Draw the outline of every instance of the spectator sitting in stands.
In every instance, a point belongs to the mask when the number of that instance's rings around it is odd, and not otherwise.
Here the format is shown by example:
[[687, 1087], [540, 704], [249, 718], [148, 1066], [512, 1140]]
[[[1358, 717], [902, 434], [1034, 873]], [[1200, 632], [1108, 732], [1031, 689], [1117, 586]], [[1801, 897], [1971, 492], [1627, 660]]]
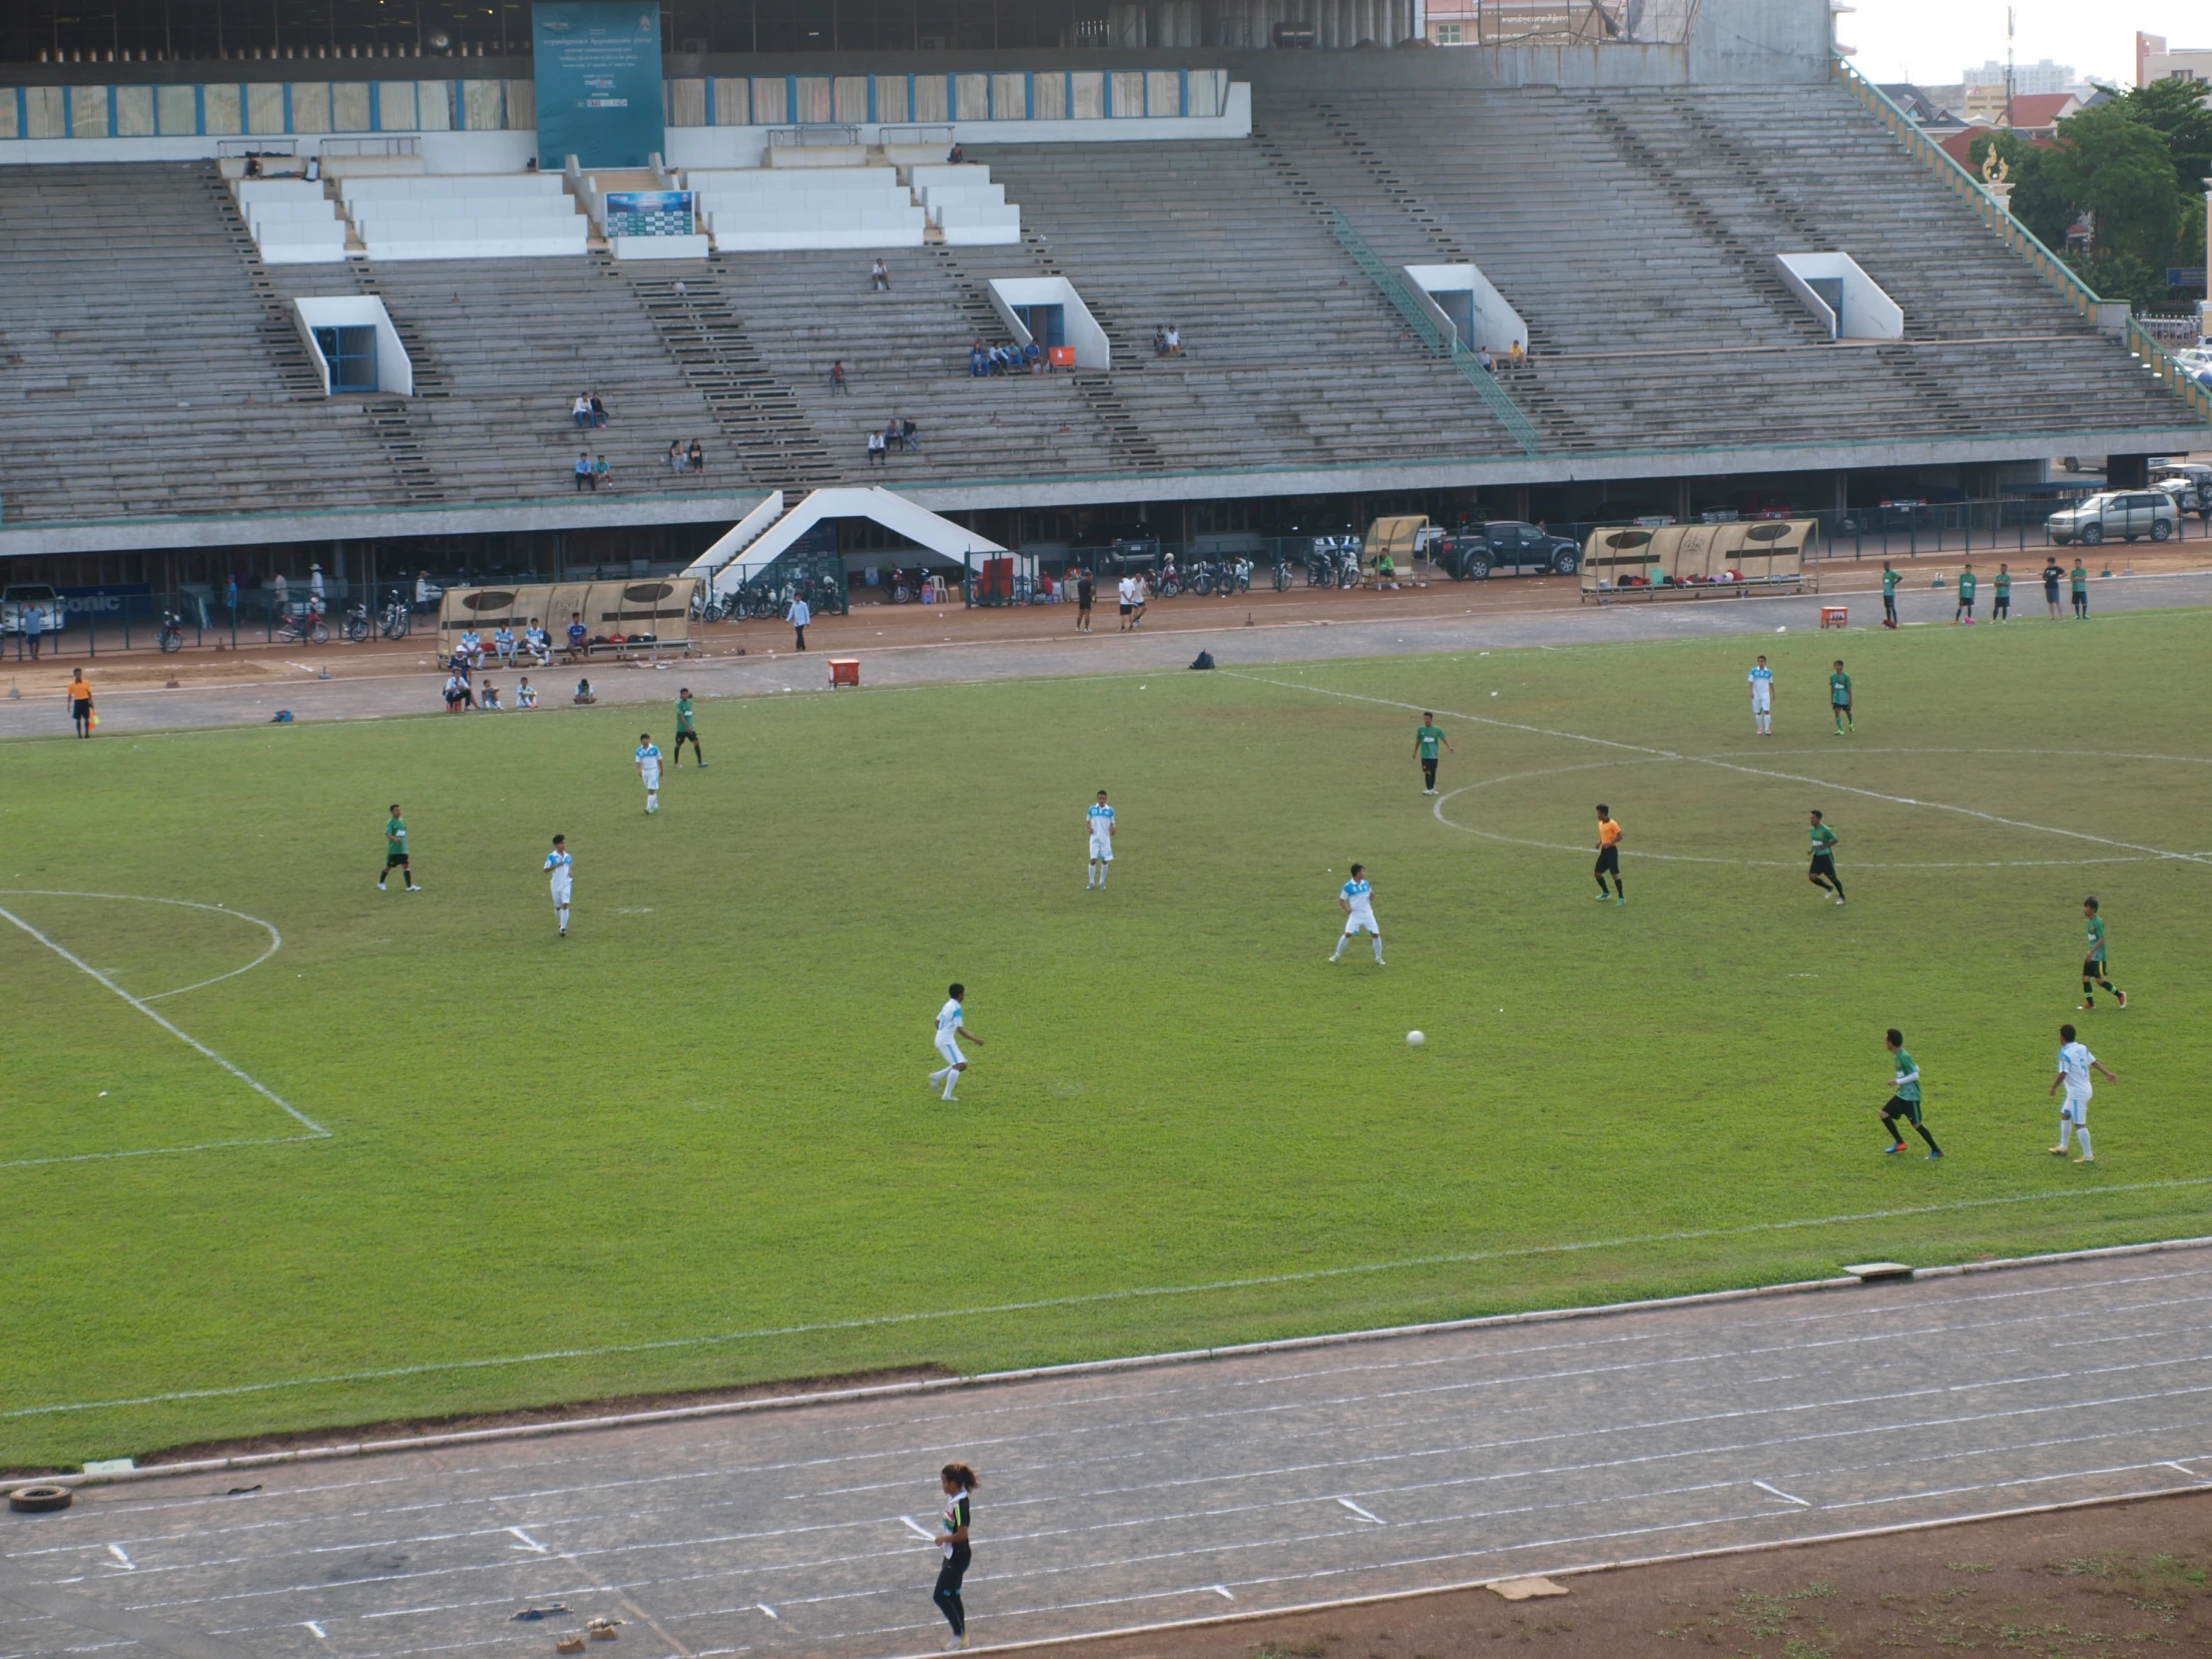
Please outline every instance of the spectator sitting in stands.
[[551, 642], [546, 630], [540, 625], [538, 619], [532, 618], [524, 637], [524, 644], [534, 661], [540, 666], [549, 666], [551, 659]]
[[884, 261], [878, 256], [872, 264], [870, 277], [873, 291], [888, 291], [890, 287], [890, 279]]
[[495, 684], [487, 680], [482, 687], [480, 709], [491, 712], [502, 712], [503, 708]]
[[572, 613], [571, 622], [566, 631], [568, 660], [573, 663], [587, 654], [588, 640], [588, 630], [582, 623], [580, 614]]
[[577, 395], [572, 406], [572, 417], [577, 428], [581, 429], [589, 427], [592, 423], [593, 417], [590, 393], [582, 392]]
[[690, 472], [703, 475], [706, 463], [705, 453], [699, 440], [695, 438], [691, 443], [688, 453], [688, 464]]
[[1164, 357], [1167, 353], [1166, 329], [1163, 325], [1156, 328], [1153, 340], [1153, 347], [1156, 357]]
[[1183, 353], [1179, 329], [1171, 323], [1166, 326], [1165, 339], [1167, 354], [1180, 357]]
[[1397, 587], [1396, 577], [1397, 573], [1393, 556], [1386, 551], [1378, 556], [1377, 573], [1379, 585], [1393, 589]]
[[498, 659], [503, 667], [512, 667], [516, 653], [516, 639], [510, 627], [502, 623], [493, 633], [493, 648]]
[[668, 468], [672, 473], [684, 470], [685, 463], [680, 440], [671, 440], [665, 455], [665, 461]]
[[883, 432], [871, 430], [866, 435], [866, 460], [869, 465], [882, 464], [886, 459], [886, 440]]
[[900, 422], [900, 438], [907, 451], [918, 451], [919, 447], [916, 423], [910, 418], [902, 418]]
[[1527, 354], [1521, 341], [1516, 338], [1510, 344], [1508, 354], [1508, 361], [1510, 366], [1518, 368], [1525, 362]]
[[1040, 372], [1043, 365], [1043, 354], [1033, 338], [1022, 350], [1022, 355], [1030, 373]]
[[582, 678], [577, 684], [572, 701], [578, 705], [588, 705], [596, 703], [596, 697], [593, 692], [588, 678]]
[[574, 465], [575, 487], [577, 491], [596, 490], [596, 481], [589, 452], [580, 452]]
[[483, 655], [481, 634], [471, 627], [462, 633], [457, 654], [471, 670], [482, 668]]
[[989, 372], [986, 351], [979, 337], [970, 347], [968, 371], [971, 377], [984, 377]]
[[596, 458], [593, 467], [594, 491], [602, 487], [611, 488], [610, 470], [606, 457], [602, 454]]
[[832, 395], [841, 392], [850, 396], [846, 370], [841, 359], [832, 362], [829, 372], [830, 389]]
[[1494, 374], [1495, 370], [1495, 361], [1485, 346], [1477, 350], [1477, 360], [1481, 368], [1486, 372]]
[[964, 150], [958, 142], [954, 142], [948, 154], [948, 164], [953, 165], [964, 165]]
[[517, 708], [524, 711], [533, 710], [537, 707], [537, 696], [526, 676], [521, 679], [517, 690], [516, 701]]
[[448, 713], [460, 712], [465, 707], [473, 707], [473, 697], [466, 678], [457, 671], [448, 676], [443, 693]]
[[608, 412], [601, 398], [595, 391], [589, 398], [593, 426], [599, 428], [607, 427], [609, 419]]
[[883, 432], [887, 450], [895, 450], [903, 447], [901, 423], [898, 416], [894, 415], [886, 425]]

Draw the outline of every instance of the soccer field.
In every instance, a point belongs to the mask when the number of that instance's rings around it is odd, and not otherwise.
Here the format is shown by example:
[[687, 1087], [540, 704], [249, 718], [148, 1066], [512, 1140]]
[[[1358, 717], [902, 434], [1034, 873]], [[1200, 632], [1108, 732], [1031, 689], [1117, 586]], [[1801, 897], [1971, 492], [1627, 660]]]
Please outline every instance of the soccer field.
[[[699, 713], [711, 770], [672, 773], [650, 820], [629, 759], [642, 723], [669, 749], [668, 713], [615, 708], [10, 745], [1, 815], [1, 1235], [13, 1291], [0, 1307], [0, 1466], [50, 1465], [229, 1436], [936, 1363], [968, 1371], [1810, 1277], [1868, 1257], [1936, 1262], [2211, 1232], [2208, 749], [2193, 702], [2212, 613], [2173, 611], [2064, 622], [1528, 651], [713, 702]], [[2053, 1159], [2052, 1057], [2065, 1019], [2120, 1077], [2096, 1092], [2094, 1166]], [[1890, 1024], [1920, 1060], [1942, 1162], [1882, 1155]], [[984, 1041], [952, 1106], [926, 1088], [933, 1014], [953, 978]], [[2083, 895], [2096, 893], [2129, 1007], [2078, 1014]], [[1389, 965], [1356, 945], [1333, 967], [1338, 887], [1355, 857], [1369, 865]], [[1083, 808], [1104, 787], [1120, 813], [1119, 856], [1105, 892], [1085, 891]], [[1591, 901], [1595, 802], [1625, 824], [1627, 905]], [[1805, 882], [1806, 811], [1826, 811], [1851, 900], [1838, 908]], [[386, 804], [404, 805], [421, 894], [376, 890]], [[576, 856], [573, 935], [558, 941], [540, 863], [556, 830]], [[1743, 676], [1762, 647], [1777, 669], [1776, 736], [1754, 738]], [[1411, 735], [1427, 707], [1457, 747], [1424, 800]], [[1840, 652], [1857, 682], [1857, 734], [1832, 736], [1824, 676]]]

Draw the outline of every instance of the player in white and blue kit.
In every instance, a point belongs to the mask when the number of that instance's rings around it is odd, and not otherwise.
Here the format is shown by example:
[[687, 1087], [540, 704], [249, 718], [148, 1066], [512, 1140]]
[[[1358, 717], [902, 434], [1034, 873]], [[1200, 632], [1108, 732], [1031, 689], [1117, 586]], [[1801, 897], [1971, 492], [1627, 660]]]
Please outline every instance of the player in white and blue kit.
[[1104, 887], [1113, 857], [1113, 839], [1116, 816], [1106, 791], [1100, 790], [1095, 803], [1087, 809], [1087, 825], [1089, 839], [1089, 856], [1087, 889]]
[[634, 758], [639, 775], [645, 786], [647, 795], [646, 812], [651, 815], [658, 812], [657, 798], [660, 779], [662, 754], [647, 734], [642, 734]]
[[935, 1047], [946, 1063], [942, 1068], [929, 1074], [929, 1084], [933, 1087], [941, 1080], [943, 1085], [942, 1100], [955, 1100], [954, 1089], [959, 1076], [966, 1068], [967, 1062], [959, 1044], [963, 1035], [981, 1045], [983, 1039], [965, 1031], [963, 1010], [964, 986], [956, 982], [948, 986], [948, 999], [940, 1009], [936, 1019]]
[[565, 845], [565, 835], [556, 834], [552, 840], [552, 846], [543, 867], [549, 873], [552, 900], [556, 910], [560, 936], [565, 937], [568, 928], [572, 887], [572, 858]]
[[2077, 1038], [2075, 1028], [2071, 1023], [2060, 1026], [2061, 1045], [2057, 1058], [2057, 1071], [2049, 1092], [2055, 1094], [2063, 1086], [2065, 1099], [2061, 1108], [2058, 1144], [2048, 1150], [2054, 1155], [2062, 1156], [2067, 1152], [2069, 1133], [2079, 1136], [2081, 1154], [2076, 1163], [2094, 1162], [2086, 1116], [2092, 1092], [2091, 1069], [2102, 1072], [2109, 1082], [2118, 1080]]
[[1750, 685], [1756, 735], [1771, 735], [1771, 707], [1773, 676], [1766, 657], [1761, 655], [1747, 677]]
[[1377, 966], [1383, 965], [1382, 944], [1379, 924], [1373, 908], [1372, 885], [1366, 878], [1364, 864], [1354, 863], [1351, 867], [1351, 878], [1340, 888], [1339, 903], [1346, 917], [1344, 931], [1329, 961], [1340, 960], [1344, 949], [1356, 932], [1365, 931], [1371, 935]]

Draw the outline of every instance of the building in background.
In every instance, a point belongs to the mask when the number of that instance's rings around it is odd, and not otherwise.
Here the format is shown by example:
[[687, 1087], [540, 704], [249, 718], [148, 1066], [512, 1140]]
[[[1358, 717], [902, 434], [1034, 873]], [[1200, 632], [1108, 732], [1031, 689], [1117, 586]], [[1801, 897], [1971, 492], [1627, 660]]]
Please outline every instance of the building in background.
[[[2072, 90], [2079, 84], [2073, 66], [2057, 64], [2045, 57], [2032, 64], [2014, 64], [2011, 73], [2011, 85], [2015, 94], [2045, 94]], [[1962, 83], [1966, 88], [2004, 87], [2007, 81], [2006, 66], [1992, 58], [1977, 68], [1968, 67], [1962, 74]]]
[[2194, 49], [2169, 49], [2165, 37], [2136, 32], [2136, 86], [2141, 87], [2156, 81], [2179, 78], [2212, 84], [2212, 46]]

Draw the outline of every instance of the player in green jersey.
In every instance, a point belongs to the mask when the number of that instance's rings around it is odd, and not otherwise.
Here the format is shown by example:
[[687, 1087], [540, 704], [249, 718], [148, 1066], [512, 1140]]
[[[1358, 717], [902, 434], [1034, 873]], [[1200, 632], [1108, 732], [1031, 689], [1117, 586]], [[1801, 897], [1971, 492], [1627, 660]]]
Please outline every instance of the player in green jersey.
[[2106, 925], [2100, 916], [2098, 899], [2089, 896], [2082, 902], [2086, 922], [2086, 947], [2081, 969], [2083, 1002], [2078, 1006], [2085, 1011], [2094, 1007], [2093, 989], [2099, 985], [2114, 998], [2118, 1007], [2125, 1009], [2127, 1002], [2126, 994], [2115, 987], [2109, 978]]
[[1954, 614], [1954, 626], [1960, 622], [1971, 624], [1973, 620], [1972, 611], [1977, 589], [1977, 579], [1969, 561], [1963, 567], [1957, 580]]
[[2084, 566], [2077, 558], [2068, 575], [2073, 615], [2077, 619], [2086, 620], [2088, 615], [2088, 574]]
[[1993, 594], [1991, 612], [1992, 621], [2007, 622], [2009, 618], [2011, 583], [2008, 564], [2002, 562], [1993, 581]]
[[1884, 626], [1894, 629], [1899, 627], [1896, 599], [1900, 576], [1886, 559], [1883, 569]]
[[1847, 731], [1856, 731], [1853, 716], [1853, 690], [1851, 677], [1845, 672], [1844, 662], [1840, 659], [1835, 661], [1829, 681], [1836, 735], [1846, 735]]
[[1929, 1159], [1942, 1158], [1941, 1150], [1923, 1122], [1923, 1101], [1920, 1067], [1905, 1047], [1901, 1030], [1892, 1027], [1887, 1033], [1887, 1044], [1892, 1056], [1895, 1076], [1893, 1096], [1882, 1111], [1883, 1125], [1892, 1142], [1886, 1152], [1892, 1155], [1905, 1151], [1907, 1144], [1898, 1128], [1900, 1120], [1910, 1122], [1930, 1148]]
[[1416, 730], [1416, 753], [1424, 778], [1424, 796], [1435, 796], [1437, 792], [1435, 785], [1440, 747], [1455, 754], [1440, 728], [1436, 726], [1432, 712], [1424, 712], [1422, 725]]
[[1835, 904], [1845, 903], [1845, 893], [1834, 862], [1833, 850], [1841, 838], [1825, 825], [1822, 812], [1815, 810], [1810, 813], [1810, 859], [1809, 881], [1824, 891], [1833, 891]]
[[674, 746], [672, 768], [680, 768], [682, 749], [687, 741], [693, 748], [698, 766], [704, 770], [706, 766], [694, 724], [692, 695], [687, 688], [681, 688], [676, 706], [677, 733]]
[[384, 830], [387, 843], [386, 859], [377, 881], [380, 890], [385, 890], [385, 880], [393, 866], [401, 868], [405, 879], [407, 891], [420, 891], [420, 887], [413, 881], [408, 849], [408, 830], [398, 803], [389, 807], [389, 816]]

